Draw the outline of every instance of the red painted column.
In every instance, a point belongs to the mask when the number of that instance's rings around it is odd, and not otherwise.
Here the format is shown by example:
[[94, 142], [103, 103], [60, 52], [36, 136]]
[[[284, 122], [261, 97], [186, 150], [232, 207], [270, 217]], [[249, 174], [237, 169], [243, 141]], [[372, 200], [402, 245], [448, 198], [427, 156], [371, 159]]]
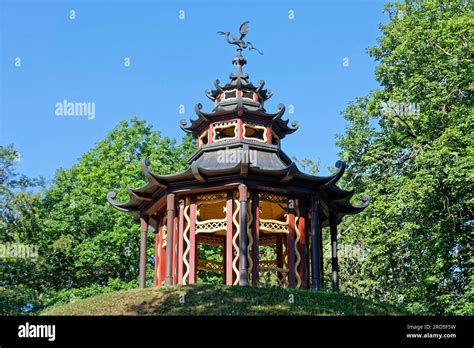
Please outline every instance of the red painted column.
[[237, 127], [238, 135], [238, 139], [243, 139], [243, 124], [242, 119], [238, 118], [240, 119], [237, 119]]
[[184, 201], [182, 198], [179, 202], [179, 211], [178, 234], [178, 284], [183, 284], [184, 264], [183, 260], [184, 246], [184, 234], [183, 236], [184, 228]]
[[190, 242], [189, 263], [190, 270], [189, 275], [189, 284], [195, 284], [196, 280], [196, 268], [197, 256], [196, 233], [196, 223], [197, 213], [196, 198], [192, 196], [190, 204], [190, 239], [189, 237]]
[[225, 258], [226, 262], [225, 267], [225, 271], [226, 277], [225, 281], [226, 285], [233, 285], [233, 272], [232, 268], [233, 254], [233, 248], [232, 241], [234, 232], [233, 225], [232, 217], [233, 213], [233, 192], [227, 192], [226, 211], [226, 223], [227, 231], [226, 229], [225, 253], [226, 257]]
[[258, 190], [253, 193], [252, 207], [253, 217], [254, 217], [252, 229], [253, 244], [252, 247], [252, 259], [253, 263], [252, 276], [252, 283], [255, 287], [259, 285], [259, 236], [260, 232], [259, 227], [260, 227], [259, 218], [259, 203]]
[[289, 199], [288, 212], [289, 219], [287, 240], [288, 262], [289, 272], [288, 277], [289, 287], [294, 288], [296, 284], [295, 267], [295, 218], [294, 199]]
[[208, 144], [212, 144], [213, 142], [213, 124], [210, 124], [209, 127], [208, 142]]
[[160, 237], [161, 229], [161, 216], [159, 213], [156, 217], [155, 236], [155, 256], [154, 277], [154, 285], [155, 287], [159, 285], [160, 285], [159, 280], [159, 273], [160, 251], [160, 241], [161, 235]]
[[272, 137], [271, 128], [270, 126], [267, 126], [267, 144], [271, 144]]
[[300, 216], [298, 222], [298, 228], [300, 232], [300, 238], [298, 244], [298, 248], [300, 255], [300, 262], [298, 271], [300, 276], [301, 282], [300, 288], [307, 288], [307, 278], [306, 257], [307, 259], [306, 250], [306, 211], [306, 207], [300, 201]]
[[146, 282], [146, 267], [147, 247], [147, 243], [146, 243], [148, 227], [148, 217], [141, 216], [140, 220], [141, 232], [140, 249], [139, 272], [139, 288], [145, 288]]

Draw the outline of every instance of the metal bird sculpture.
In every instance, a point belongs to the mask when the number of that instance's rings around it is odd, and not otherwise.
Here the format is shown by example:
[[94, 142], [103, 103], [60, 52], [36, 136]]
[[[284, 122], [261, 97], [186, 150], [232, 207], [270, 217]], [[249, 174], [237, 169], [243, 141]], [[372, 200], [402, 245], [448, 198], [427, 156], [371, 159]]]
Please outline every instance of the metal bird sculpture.
[[246, 42], [243, 40], [248, 33], [249, 25], [249, 21], [244, 21], [246, 22], [242, 23], [239, 29], [240, 34], [241, 34], [239, 39], [236, 38], [232, 35], [231, 37], [230, 32], [217, 32], [217, 33], [226, 37], [226, 41], [230, 44], [238, 46], [240, 50], [246, 49], [251, 50], [256, 50], [259, 54], [263, 55], [263, 52], [262, 52], [258, 49], [254, 47], [252, 43], [248, 41]]

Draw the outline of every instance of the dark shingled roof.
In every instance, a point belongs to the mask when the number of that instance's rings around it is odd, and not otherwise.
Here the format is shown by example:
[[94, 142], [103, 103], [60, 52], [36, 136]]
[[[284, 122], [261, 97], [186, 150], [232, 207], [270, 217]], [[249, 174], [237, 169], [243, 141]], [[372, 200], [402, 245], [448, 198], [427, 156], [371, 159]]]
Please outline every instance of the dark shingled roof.
[[186, 132], [193, 134], [194, 137], [197, 137], [201, 130], [208, 126], [210, 122], [220, 121], [223, 117], [228, 116], [233, 117], [241, 114], [243, 119], [248, 119], [252, 121], [260, 121], [266, 123], [270, 123], [272, 126], [272, 130], [277, 134], [280, 139], [284, 138], [286, 135], [294, 133], [299, 127], [299, 123], [295, 119], [289, 126], [289, 120], [284, 120], [282, 117], [285, 111], [285, 107], [282, 103], [278, 105], [278, 112], [274, 113], [268, 113], [261, 109], [254, 109], [250, 107], [255, 102], [246, 101], [243, 97], [238, 97], [235, 101], [231, 102], [223, 103], [221, 107], [210, 113], [202, 112], [202, 104], [196, 104], [195, 111], [198, 116], [196, 119], [190, 119], [190, 123], [189, 126], [186, 120], [180, 120], [180, 127]]
[[369, 197], [363, 196], [363, 203], [359, 206], [354, 206], [349, 202], [355, 192], [341, 189], [335, 185], [342, 176], [345, 170], [345, 164], [341, 160], [336, 163], [337, 170], [329, 176], [316, 176], [305, 174], [298, 169], [294, 162], [289, 161], [288, 157], [280, 150], [263, 151], [260, 147], [254, 147], [250, 144], [238, 142], [229, 151], [255, 151], [253, 163], [244, 158], [234, 164], [228, 161], [222, 162], [217, 160], [217, 151], [203, 151], [197, 159], [193, 160], [188, 169], [179, 173], [168, 175], [158, 175], [149, 170], [147, 161], [142, 161], [142, 172], [149, 182], [138, 189], [128, 188], [129, 201], [122, 203], [115, 201], [115, 193], [110, 191], [107, 197], [108, 201], [118, 210], [132, 212], [138, 212], [144, 209], [150, 201], [155, 200], [167, 191], [168, 187], [179, 191], [180, 186], [198, 185], [203, 183], [215, 181], [223, 177], [227, 179], [253, 179], [268, 183], [276, 183], [298, 187], [304, 187], [305, 191], [311, 191], [322, 194], [327, 200], [332, 202], [337, 210], [339, 219], [348, 214], [355, 214], [363, 210], [369, 203]]

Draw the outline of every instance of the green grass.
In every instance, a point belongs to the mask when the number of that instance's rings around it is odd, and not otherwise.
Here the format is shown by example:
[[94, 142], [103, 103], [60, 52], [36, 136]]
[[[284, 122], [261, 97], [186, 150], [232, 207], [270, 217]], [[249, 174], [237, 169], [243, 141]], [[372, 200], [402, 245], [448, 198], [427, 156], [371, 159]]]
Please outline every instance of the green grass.
[[404, 315], [409, 314], [391, 304], [381, 303], [337, 293], [290, 289], [245, 287], [237, 286], [232, 287], [209, 285], [196, 285], [192, 286], [166, 286], [157, 288], [137, 289], [108, 293], [85, 299], [80, 299], [73, 303], [58, 305], [46, 309], [40, 314], [45, 315]]

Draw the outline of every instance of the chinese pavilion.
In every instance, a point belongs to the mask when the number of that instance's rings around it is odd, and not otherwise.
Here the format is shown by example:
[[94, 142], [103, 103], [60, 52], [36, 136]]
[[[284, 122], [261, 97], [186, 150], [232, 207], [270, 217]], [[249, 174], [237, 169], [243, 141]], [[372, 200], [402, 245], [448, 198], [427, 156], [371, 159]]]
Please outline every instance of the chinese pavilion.
[[[272, 92], [264, 88], [264, 80], [255, 86], [249, 80], [249, 76], [241, 70], [247, 62], [242, 53], [243, 49], [256, 50], [250, 42], [243, 41], [248, 31], [248, 21], [241, 25], [238, 39], [225, 32], [220, 32], [229, 43], [237, 46], [237, 53], [233, 61], [235, 73], [231, 74], [229, 82], [222, 87], [217, 79], [213, 89], [205, 92], [206, 96], [214, 102], [212, 112], [204, 112], [200, 103], [195, 108], [197, 118], [181, 122], [181, 128], [197, 140], [198, 150], [190, 157], [188, 170], [170, 175], [158, 175], [149, 170], [147, 161], [142, 161], [142, 171], [148, 183], [137, 189], [128, 188], [129, 201], [125, 203], [115, 202], [115, 192], [110, 192], [106, 199], [118, 210], [131, 213], [141, 226], [139, 286], [145, 288], [146, 274], [146, 239], [149, 228], [155, 235], [155, 252], [154, 285], [193, 284], [197, 282], [199, 270], [221, 274], [223, 284], [265, 286], [270, 282], [275, 286], [321, 289], [323, 285], [322, 227], [329, 226], [332, 246], [332, 288], [338, 291], [337, 226], [345, 215], [359, 213], [369, 204], [369, 197], [364, 196], [362, 205], [354, 206], [349, 202], [354, 192], [341, 189], [336, 184], [344, 173], [345, 165], [341, 160], [336, 163], [337, 170], [329, 176], [315, 176], [302, 173], [282, 150], [280, 144], [281, 139], [297, 130], [299, 123], [282, 119], [286, 108], [280, 104], [276, 113], [268, 113], [263, 106], [271, 96]], [[199, 245], [219, 248], [221, 260], [207, 260], [199, 256]]]

